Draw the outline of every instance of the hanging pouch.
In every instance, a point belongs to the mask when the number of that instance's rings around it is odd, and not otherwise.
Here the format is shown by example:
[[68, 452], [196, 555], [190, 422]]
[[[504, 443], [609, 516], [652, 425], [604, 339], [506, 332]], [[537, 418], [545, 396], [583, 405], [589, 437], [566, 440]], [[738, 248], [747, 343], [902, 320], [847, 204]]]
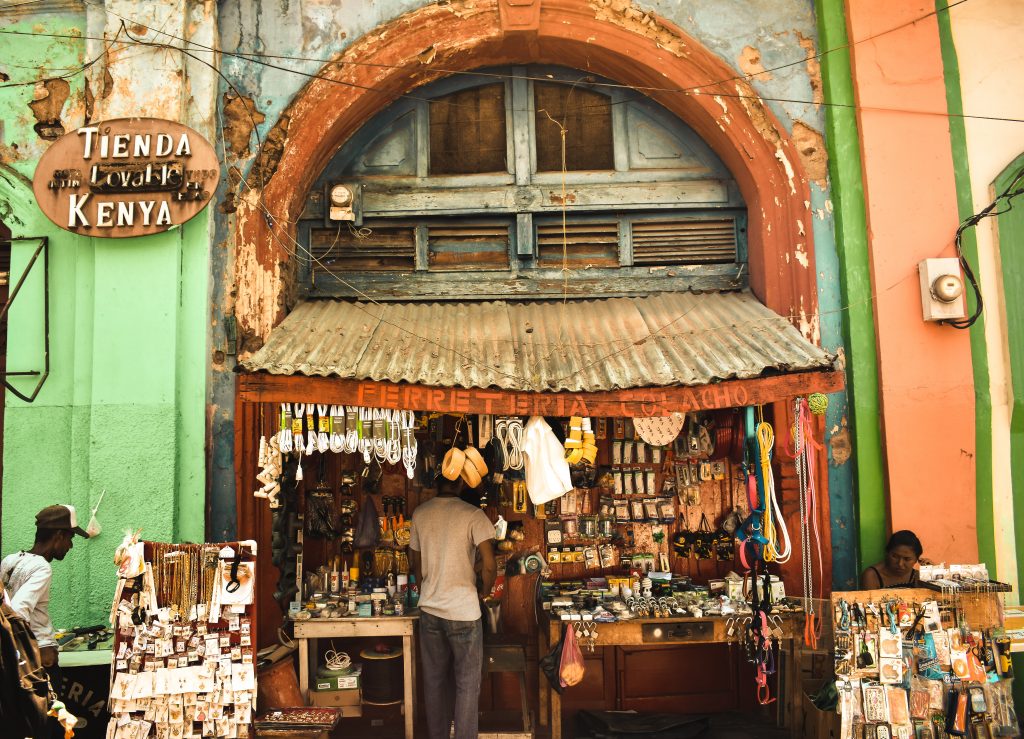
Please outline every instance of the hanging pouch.
[[559, 693], [563, 692], [563, 686], [559, 678], [559, 671], [561, 663], [561, 659], [567, 631], [571, 631], [571, 627], [567, 626], [563, 626], [562, 635], [558, 642], [554, 645], [549, 653], [539, 660], [539, 666], [541, 670], [547, 678], [553, 690]]
[[378, 512], [372, 496], [366, 495], [360, 512], [355, 534], [354, 546], [359, 549], [375, 547], [379, 541], [380, 533], [380, 526]]

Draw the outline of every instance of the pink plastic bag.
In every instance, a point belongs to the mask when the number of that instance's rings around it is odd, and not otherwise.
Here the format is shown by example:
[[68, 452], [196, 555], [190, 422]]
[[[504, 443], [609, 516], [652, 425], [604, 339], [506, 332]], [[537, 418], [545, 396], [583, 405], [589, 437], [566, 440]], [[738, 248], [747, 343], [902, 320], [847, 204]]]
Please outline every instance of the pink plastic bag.
[[582, 681], [585, 671], [585, 662], [577, 640], [575, 631], [570, 624], [566, 629], [559, 671], [560, 682], [563, 687], [574, 686]]

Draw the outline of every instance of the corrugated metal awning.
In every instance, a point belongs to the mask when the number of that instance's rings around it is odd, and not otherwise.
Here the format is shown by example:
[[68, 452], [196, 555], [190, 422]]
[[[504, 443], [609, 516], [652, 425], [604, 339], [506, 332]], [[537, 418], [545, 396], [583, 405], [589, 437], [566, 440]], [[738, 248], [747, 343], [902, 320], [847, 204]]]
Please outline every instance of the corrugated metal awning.
[[787, 320], [764, 306], [748, 292], [722, 293], [668, 293], [640, 298], [519, 302], [381, 303], [317, 300], [300, 303], [272, 333], [263, 347], [240, 364], [245, 371], [408, 383], [441, 387], [486, 388], [541, 392], [595, 392], [645, 387], [698, 386], [729, 379], [748, 379], [770, 374], [831, 368], [832, 357], [808, 341]]

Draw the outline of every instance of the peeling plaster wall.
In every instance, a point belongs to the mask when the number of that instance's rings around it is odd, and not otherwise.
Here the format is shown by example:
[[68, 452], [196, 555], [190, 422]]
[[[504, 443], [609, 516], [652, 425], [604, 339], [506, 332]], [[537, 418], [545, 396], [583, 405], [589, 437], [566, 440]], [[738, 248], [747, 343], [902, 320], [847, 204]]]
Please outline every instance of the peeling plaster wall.
[[[321, 0], [260, 4], [227, 0], [220, 7], [221, 47], [243, 53], [303, 57], [308, 61], [268, 58], [266, 65], [225, 55], [222, 68], [231, 85], [222, 82], [220, 103], [230, 129], [231, 167], [238, 171], [224, 188], [214, 253], [213, 379], [211, 389], [212, 456], [211, 463], [212, 528], [221, 533], [234, 531], [234, 490], [232, 453], [234, 358], [226, 352], [225, 317], [237, 314], [240, 325], [261, 324], [280, 305], [265, 290], [282, 279], [282, 265], [258, 256], [263, 248], [281, 248], [281, 244], [250, 244], [238, 252], [251, 266], [264, 262], [257, 270], [233, 262], [233, 212], [237, 204], [259, 209], [258, 197], [248, 190], [275, 172], [264, 160], [253, 173], [253, 155], [263, 141], [287, 136], [282, 115], [311, 76], [321, 71], [324, 63], [375, 31], [407, 12], [433, 4], [415, 0], [391, 0], [351, 2], [339, 5]], [[729, 125], [730, 112], [740, 105], [758, 116], [759, 102], [742, 96], [761, 96], [794, 102], [764, 102], [792, 136], [799, 156], [812, 181], [809, 218], [802, 228], [814, 234], [820, 316], [804, 314], [799, 317], [801, 329], [832, 351], [842, 351], [842, 333], [836, 316], [840, 307], [838, 272], [828, 192], [823, 113], [818, 63], [814, 59], [794, 65], [815, 52], [816, 29], [812, 3], [802, 0], [731, 0], [683, 3], [667, 0], [631, 4], [625, 0], [579, 0], [610, 23], [642, 24], [671, 53], [686, 54], [677, 37], [657, 21], [657, 16], [691, 34], [736, 70], [736, 75], [788, 65], [748, 81], [733, 80], [713, 89], [723, 110], [719, 125]], [[856, 573], [850, 474], [845, 468], [849, 453], [833, 455], [830, 476], [836, 557], [834, 568], [836, 582], [846, 584]], [[827, 427], [845, 433], [845, 392], [834, 396]], [[794, 244], [789, 263], [792, 269], [807, 269], [806, 244]], [[472, 1], [446, 0], [438, 5], [456, 15], [474, 12]], [[239, 350], [257, 348], [259, 340], [239, 335]], [[264, 275], [240, 285], [235, 274]], [[788, 156], [780, 146], [777, 157], [792, 168]]]
[[[102, 492], [107, 491], [98, 515], [104, 532], [93, 541], [79, 541], [64, 562], [55, 564], [51, 614], [57, 627], [105, 623], [116, 579], [111, 558], [125, 528], [141, 528], [144, 537], [167, 541], [203, 540], [205, 498], [204, 429], [210, 232], [209, 209], [181, 228], [142, 239], [83, 238], [57, 228], [37, 209], [29, 179], [50, 141], [38, 135], [35, 124], [57, 121], [68, 132], [91, 120], [120, 116], [162, 116], [188, 123], [210, 137], [213, 133], [214, 71], [184, 63], [177, 53], [136, 47], [111, 50], [111, 55], [68, 79], [68, 98], [58, 110], [42, 97], [48, 85], [31, 83], [75, 70], [104, 51], [104, 42], [80, 38], [116, 34], [121, 21], [98, 4], [49, 0], [0, 13], [0, 29], [74, 37], [1, 36], [0, 73], [19, 85], [0, 88], [0, 216], [16, 237], [49, 236], [51, 373], [34, 404], [25, 404], [8, 392], [5, 399], [2, 553], [31, 546], [35, 513], [47, 503], [74, 503], [84, 524]], [[42, 355], [42, 282], [33, 277], [10, 311], [7, 366], [11, 369], [39, 369]], [[214, 40], [215, 3], [162, 0], [150, 3], [110, 2], [105, 8], [131, 17], [140, 12], [170, 33]], [[30, 242], [14, 242], [11, 273], [18, 276], [30, 254]], [[30, 380], [15, 381], [21, 390], [32, 389]], [[64, 86], [50, 84], [50, 94]]]
[[[141, 489], [163, 490], [169, 516], [149, 535], [159, 538], [202, 528], [202, 440], [209, 438], [210, 538], [230, 538], [235, 529], [233, 444], [234, 354], [258, 348], [260, 337], [243, 331], [231, 342], [226, 329], [234, 315], [278, 315], [288, 294], [277, 289], [291, 268], [273, 260], [256, 271], [235, 262], [235, 209], [261, 207], [256, 188], [276, 171], [276, 159], [289, 135], [288, 107], [305, 84], [329, 60], [371, 34], [389, 33], [387, 26], [403, 14], [433, 4], [417, 0], [355, 0], [341, 4], [327, 0], [290, 0], [272, 3], [107, 0], [102, 4], [47, 0], [10, 21], [27, 28], [96, 38], [82, 41], [36, 37], [16, 45], [17, 55], [0, 63], [0, 72], [18, 79], [44, 80], [50, 74], [32, 66], [74, 67], [105, 52], [102, 39], [126, 31], [157, 43], [193, 42], [193, 59], [174, 50], [116, 46], [84, 75], [72, 76], [58, 120], [69, 131], [86, 120], [123, 115], [159, 115], [188, 123], [212, 140], [225, 160], [225, 175], [214, 206], [180, 233], [116, 244], [77, 239], [36, 220], [76, 260], [86, 260], [81, 272], [64, 266], [77, 331], [61, 338], [79, 352], [49, 380], [56, 386], [63, 372], [71, 372], [66, 391], [54, 404], [84, 410], [87, 429], [96, 417], [96, 386], [118, 378], [113, 362], [91, 359], [100, 349], [136, 363], [139, 343], [154, 335], [173, 336], [180, 350], [162, 363], [176, 368], [170, 374], [157, 372], [146, 398], [176, 415], [172, 463], [143, 470]], [[716, 2], [581, 0], [579, 4], [610, 23], [647, 28], [671, 53], [687, 53], [669, 27], [675, 24], [721, 57], [737, 74], [758, 73], [753, 80], [732, 80], [711, 90], [722, 110], [718, 125], [726, 127], [741, 108], [764, 120], [760, 95], [790, 102], [763, 101], [792, 137], [795, 151], [778, 148], [776, 156], [791, 172], [797, 156], [813, 183], [802, 233], [814, 236], [820, 318], [805, 311], [797, 317], [801, 330], [834, 352], [842, 349], [838, 322], [839, 290], [822, 132], [821, 88], [816, 60], [801, 61], [816, 48], [815, 18], [808, 0], [724, 0]], [[34, 130], [63, 89], [42, 85], [0, 89], [0, 160], [28, 177], [48, 144]], [[143, 272], [114, 271], [127, 285], [173, 284], [177, 302], [158, 303], [159, 289], [137, 296], [140, 310], [128, 310], [136, 321], [119, 323], [102, 308], [110, 302], [110, 290], [125, 289], [94, 267], [108, 247], [115, 266], [119, 255], [180, 249], [179, 262], [135, 267]], [[853, 548], [841, 545], [851, 517], [848, 452], [833, 454], [830, 472], [837, 583], [848, 579]], [[44, 484], [26, 473], [29, 444], [7, 443], [13, 468], [5, 474], [23, 489]], [[264, 65], [227, 54], [220, 57], [222, 80], [203, 63], [214, 61], [208, 47], [291, 58], [266, 57]], [[827, 426], [840, 434], [829, 448], [842, 450], [846, 394], [834, 396]], [[91, 468], [93, 443], [65, 446], [83, 450], [62, 466], [67, 477]], [[809, 269], [807, 244], [794, 243], [785, 269]], [[457, 16], [474, 14], [474, 0], [441, 0], [436, 6]], [[248, 263], [265, 262], [266, 250], [282, 245], [255, 245], [239, 252]], [[237, 273], [263, 273], [262, 279], [239, 286]], [[192, 373], [197, 366], [208, 373], [206, 385]], [[90, 499], [103, 481], [97, 478], [85, 495]], [[5, 532], [16, 524], [4, 510]], [[208, 415], [205, 436], [201, 430], [203, 413]], [[41, 413], [39, 403], [25, 413]], [[139, 421], [140, 434], [151, 421]]]

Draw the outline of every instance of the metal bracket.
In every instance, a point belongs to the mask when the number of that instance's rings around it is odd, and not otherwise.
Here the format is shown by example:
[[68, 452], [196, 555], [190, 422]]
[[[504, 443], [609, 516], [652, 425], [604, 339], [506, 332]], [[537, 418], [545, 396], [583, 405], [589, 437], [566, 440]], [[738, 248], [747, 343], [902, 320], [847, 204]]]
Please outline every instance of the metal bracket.
[[[34, 252], [20, 278], [0, 311], [0, 322], [4, 321], [10, 308], [17, 296], [40, 255], [43, 259], [44, 285], [44, 367], [42, 372], [33, 370], [29, 371], [7, 372], [2, 373], [4, 387], [25, 402], [32, 403], [38, 395], [50, 372], [50, 364], [49, 349], [50, 343], [49, 300], [48, 245], [48, 236], [40, 237], [21, 237], [9, 239], [9, 244], [18, 241], [39, 241], [39, 245]], [[28, 376], [39, 377], [37, 384], [30, 394], [26, 395], [14, 387], [8, 382], [7, 377]]]

